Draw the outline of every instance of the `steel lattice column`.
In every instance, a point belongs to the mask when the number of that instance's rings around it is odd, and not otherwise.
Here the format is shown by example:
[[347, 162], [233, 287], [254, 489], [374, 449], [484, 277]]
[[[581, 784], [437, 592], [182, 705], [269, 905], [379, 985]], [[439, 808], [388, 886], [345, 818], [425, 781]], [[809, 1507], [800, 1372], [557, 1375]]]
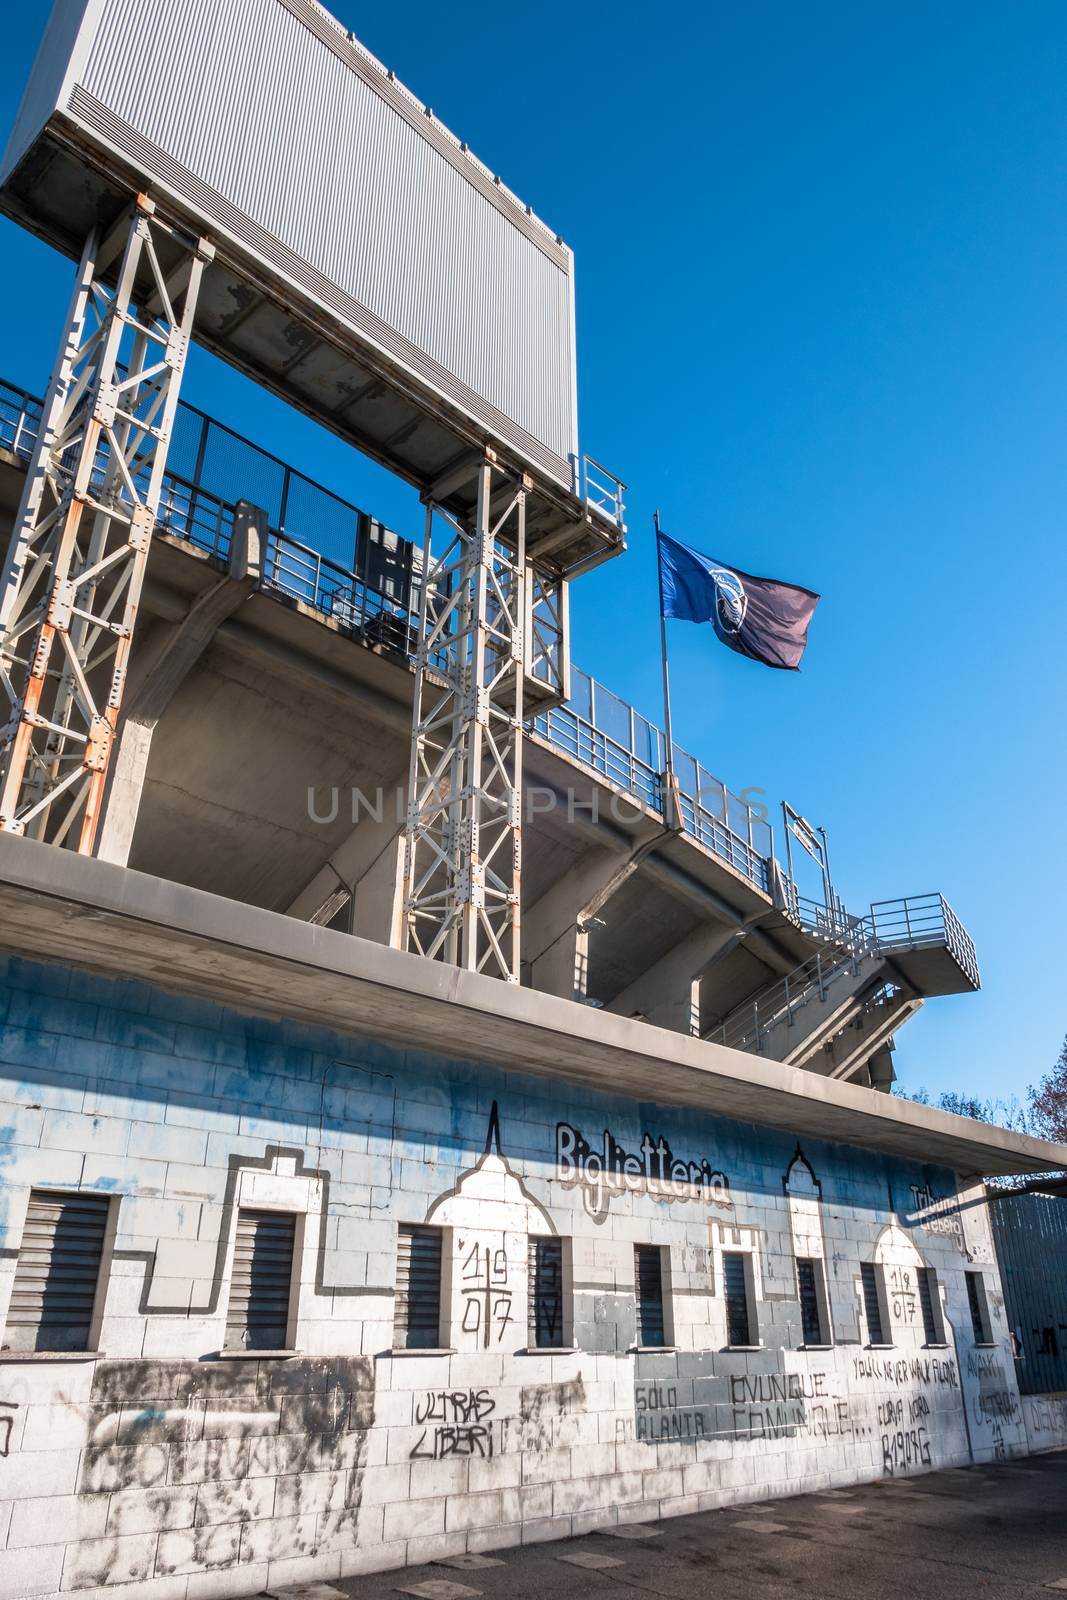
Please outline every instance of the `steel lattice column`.
[[[405, 847], [404, 945], [409, 951], [519, 982], [522, 739], [526, 601], [525, 510], [530, 480], [503, 473], [489, 451], [478, 470], [478, 501], [473, 525], [467, 528], [439, 506], [428, 504]], [[445, 524], [447, 544], [435, 558], [431, 548], [437, 522]]]
[[91, 233], [82, 258], [59, 361], [48, 390], [39, 434], [0, 587], [0, 685], [9, 714], [0, 732], [0, 829], [73, 846], [86, 855], [93, 850], [139, 602], [202, 272], [214, 253], [208, 241], [186, 237], [156, 215], [153, 203], [143, 196], [106, 238]]

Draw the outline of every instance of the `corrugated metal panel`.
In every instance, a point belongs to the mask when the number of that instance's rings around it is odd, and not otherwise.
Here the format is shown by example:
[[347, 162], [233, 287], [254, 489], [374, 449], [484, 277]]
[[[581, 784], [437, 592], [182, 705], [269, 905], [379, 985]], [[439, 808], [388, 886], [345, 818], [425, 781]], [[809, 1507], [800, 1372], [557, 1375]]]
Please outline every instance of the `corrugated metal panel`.
[[729, 1345], [742, 1346], [752, 1343], [751, 1320], [746, 1279], [744, 1254], [737, 1252], [725, 1252], [723, 1256], [723, 1284], [727, 1325], [727, 1340]]
[[1016, 1337], [1018, 1348], [1016, 1368], [1021, 1392], [1029, 1394], [1067, 1392], [1067, 1199], [1041, 1195], [993, 1195], [989, 1204], [1009, 1325]]
[[84, 50], [78, 51], [79, 36], [86, 42], [91, 38], [93, 23], [82, 26], [85, 13], [99, 11], [99, 0], [56, 0], [48, 18], [31, 75], [26, 84], [13, 127], [9, 135], [3, 161], [4, 176], [14, 167], [62, 99], [64, 81]]
[[397, 1348], [440, 1348], [442, 1235], [439, 1228], [402, 1225], [398, 1229], [396, 1294], [394, 1312], [394, 1343]]
[[635, 1269], [637, 1344], [644, 1346], [662, 1346], [665, 1342], [665, 1329], [661, 1249], [657, 1246], [635, 1245]]
[[229, 1348], [284, 1349], [287, 1341], [295, 1239], [295, 1216], [290, 1213], [265, 1212], [241, 1209], [238, 1213], [226, 1329], [226, 1343]]
[[530, 1345], [538, 1347], [562, 1346], [563, 1341], [563, 1291], [562, 1242], [559, 1238], [548, 1236], [529, 1236], [528, 1333]]
[[882, 1345], [885, 1341], [885, 1333], [882, 1320], [878, 1276], [878, 1269], [875, 1264], [864, 1262], [861, 1265], [861, 1276], [869, 1343]]
[[[224, 8], [209, 0], [109, 0], [82, 81], [85, 91], [294, 255], [445, 371], [565, 461], [575, 452], [571, 260], [568, 253], [433, 121], [306, 0], [233, 0]], [[270, 247], [260, 238], [257, 246], [267, 260]]]
[[3, 1347], [11, 1350], [68, 1351], [88, 1349], [109, 1208], [108, 1197], [89, 1194], [66, 1194], [32, 1191], [16, 1267]]

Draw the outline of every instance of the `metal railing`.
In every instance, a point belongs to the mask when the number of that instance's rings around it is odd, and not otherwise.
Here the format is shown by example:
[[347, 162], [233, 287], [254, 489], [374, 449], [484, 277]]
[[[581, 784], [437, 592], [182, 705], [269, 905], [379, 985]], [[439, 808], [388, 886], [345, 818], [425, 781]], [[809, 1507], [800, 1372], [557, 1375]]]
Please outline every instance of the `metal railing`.
[[581, 470], [581, 498], [592, 508], [607, 518], [621, 529], [624, 524], [625, 503], [624, 498], [626, 485], [600, 463], [587, 455], [582, 457]]
[[980, 982], [977, 954], [973, 941], [948, 903], [941, 894], [935, 893], [873, 903], [870, 912], [871, 929], [881, 951], [887, 952], [941, 945], [948, 949], [966, 976], [978, 987]]
[[[572, 694], [567, 704], [541, 713], [532, 720], [533, 732], [654, 813], [665, 815], [663, 776], [666, 763], [666, 743], [662, 731], [580, 669], [572, 669]], [[773, 833], [765, 818], [711, 775], [692, 756], [675, 745], [674, 762], [679, 784], [682, 819], [687, 834], [766, 893], [769, 889]]]
[[723, 1022], [705, 1034], [705, 1038], [729, 1047], [759, 1052], [767, 1036], [781, 1025], [791, 1026], [798, 1012], [814, 1001], [825, 1001], [831, 988], [845, 975], [859, 976], [865, 959], [876, 952], [871, 945], [862, 945], [857, 941], [850, 950], [819, 952], [726, 1017]]
[[[414, 655], [418, 614], [360, 577], [355, 569], [360, 520], [364, 513], [189, 404], [180, 402], [160, 503], [158, 527], [221, 561], [228, 556], [236, 499], [247, 498], [267, 511], [270, 530], [264, 561], [264, 586], [310, 607], [370, 641]], [[664, 815], [665, 740], [662, 732], [630, 706], [580, 670], [573, 669], [571, 701], [535, 717], [531, 727], [552, 746], [657, 814]], [[695, 840], [766, 893], [773, 836], [768, 822], [685, 752], [674, 747], [684, 826]], [[31, 454], [40, 418], [41, 401], [0, 379], [0, 444], [25, 459]], [[624, 485], [590, 458], [584, 458], [583, 490], [590, 503], [622, 523]], [[320, 547], [325, 541], [349, 559], [336, 559]], [[294, 536], [294, 522], [314, 544]]]
[[[939, 893], [874, 903], [866, 917], [835, 921], [827, 937], [838, 947], [833, 953], [818, 953], [731, 1013], [703, 1037], [732, 1047], [759, 1051], [766, 1037], [782, 1024], [792, 1025], [799, 1010], [815, 1000], [824, 1001], [830, 988], [846, 975], [860, 976], [864, 961], [896, 952], [936, 947], [946, 948], [975, 987], [980, 983], [975, 945], [946, 901]], [[888, 978], [869, 1002], [886, 1003], [883, 995], [899, 991], [894, 981]], [[794, 897], [798, 920], [804, 921], [805, 908], [826, 909]]]

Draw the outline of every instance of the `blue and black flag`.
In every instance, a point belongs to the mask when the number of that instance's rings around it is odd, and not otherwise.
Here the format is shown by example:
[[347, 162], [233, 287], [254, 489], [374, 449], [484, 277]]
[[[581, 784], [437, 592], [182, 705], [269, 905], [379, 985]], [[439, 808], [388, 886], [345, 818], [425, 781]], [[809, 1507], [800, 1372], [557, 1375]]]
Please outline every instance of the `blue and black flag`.
[[711, 622], [719, 639], [736, 652], [776, 669], [797, 670], [806, 644], [810, 620], [820, 596], [808, 589], [775, 580], [757, 577], [721, 563], [660, 532], [658, 546], [664, 617], [697, 622]]

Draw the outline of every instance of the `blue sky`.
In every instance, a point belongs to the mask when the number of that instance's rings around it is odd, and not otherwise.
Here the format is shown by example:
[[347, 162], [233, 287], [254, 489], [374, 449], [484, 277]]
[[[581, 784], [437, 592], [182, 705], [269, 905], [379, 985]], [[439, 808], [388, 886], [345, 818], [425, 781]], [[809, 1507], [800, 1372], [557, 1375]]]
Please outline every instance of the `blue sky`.
[[[723, 560], [822, 591], [802, 674], [772, 673], [721, 648], [707, 629], [670, 625], [676, 738], [735, 790], [754, 784], [828, 828], [836, 882], [850, 908], [911, 892], [944, 891], [976, 939], [983, 970], [982, 994], [933, 1001], [900, 1035], [895, 1063], [904, 1086], [1010, 1096], [1049, 1068], [1067, 1028], [1060, 907], [1065, 885], [1064, 597], [1067, 488], [1067, 205], [1067, 10], [1053, 3], [666, 6], [651, 13], [630, 3], [507, 7], [471, 0], [462, 10], [411, 0], [402, 10], [336, 1], [332, 10], [576, 250], [582, 445], [630, 483], [628, 555], [573, 587], [574, 659], [652, 718], [661, 715], [652, 510], [661, 505], [666, 529]], [[408, 533], [420, 527], [412, 492], [199, 351], [190, 363], [185, 395]], [[14, 225], [0, 219], [8, 291], [0, 312], [0, 374], [40, 392], [52, 363], [72, 267]], [[0, 72], [3, 104], [14, 109], [47, 9], [33, 4], [12, 10]]]

